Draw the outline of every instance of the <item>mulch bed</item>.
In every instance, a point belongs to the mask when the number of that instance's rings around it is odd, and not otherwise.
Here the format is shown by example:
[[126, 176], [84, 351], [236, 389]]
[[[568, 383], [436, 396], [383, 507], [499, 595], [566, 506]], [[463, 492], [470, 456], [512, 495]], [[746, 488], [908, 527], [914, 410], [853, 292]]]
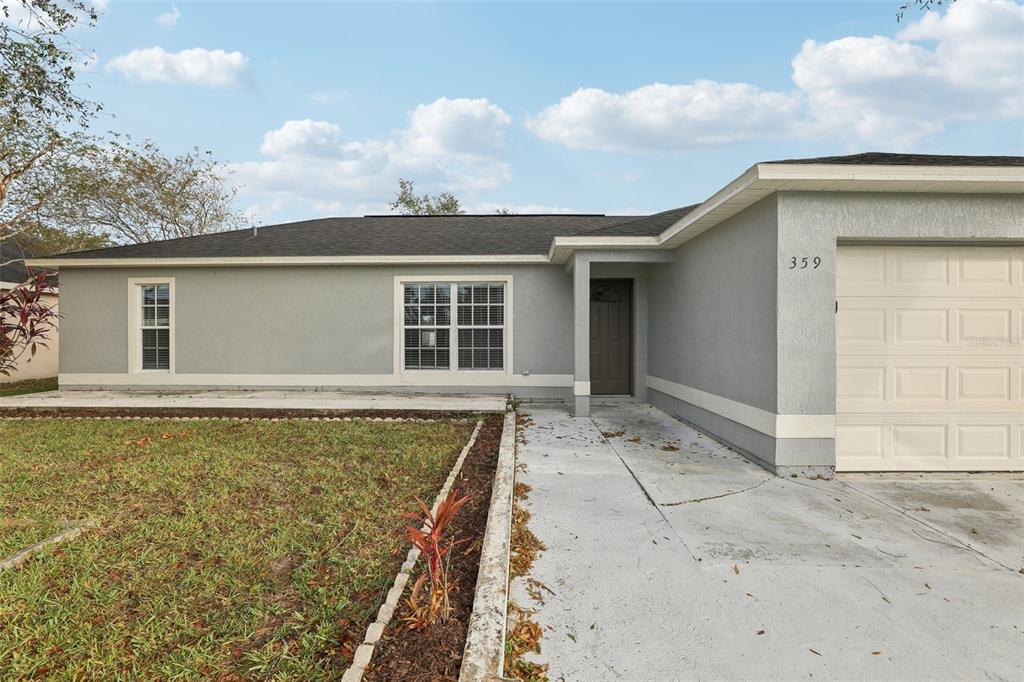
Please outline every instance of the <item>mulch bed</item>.
[[[494, 475], [502, 432], [503, 416], [490, 414], [485, 420], [474, 446], [467, 456], [454, 487], [460, 494], [466, 494], [471, 497], [453, 522], [450, 538], [470, 538], [465, 551], [457, 551], [451, 562], [451, 574], [458, 585], [452, 596], [452, 616], [447, 624], [435, 624], [425, 631], [414, 631], [407, 628], [402, 620], [411, 613], [406, 601], [408, 589], [384, 635], [376, 647], [373, 658], [364, 675], [363, 680], [385, 682], [427, 680], [458, 680], [468, 626], [473, 604], [482, 541], [486, 526]], [[409, 579], [410, 586], [424, 567], [422, 560]]]

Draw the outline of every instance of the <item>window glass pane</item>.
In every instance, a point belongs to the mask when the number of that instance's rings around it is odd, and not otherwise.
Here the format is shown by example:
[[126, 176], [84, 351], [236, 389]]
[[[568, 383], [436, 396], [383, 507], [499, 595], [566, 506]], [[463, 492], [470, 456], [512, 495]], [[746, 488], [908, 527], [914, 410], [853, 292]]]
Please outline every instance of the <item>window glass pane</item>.
[[436, 302], [439, 304], [450, 304], [450, 285], [438, 285], [436, 288]]
[[155, 286], [147, 285], [142, 287], [142, 297], [143, 305], [151, 305], [156, 303], [156, 290]]
[[504, 308], [501, 306], [490, 306], [489, 324], [494, 325], [503, 325], [504, 321]]
[[440, 349], [436, 351], [436, 363], [438, 368], [448, 369], [450, 367], [449, 358], [450, 352], [446, 349], [442, 350]]
[[419, 334], [418, 330], [412, 329], [413, 330], [407, 329], [405, 332], [405, 347], [410, 348], [418, 347], [419, 343]]
[[423, 368], [435, 368], [436, 366], [435, 350], [420, 350], [420, 366]]
[[142, 332], [142, 342], [143, 348], [155, 348], [157, 344], [157, 330], [153, 329], [144, 329]]
[[157, 350], [154, 348], [145, 348], [144, 346], [142, 353], [142, 368], [147, 370], [152, 369], [157, 369]]
[[472, 288], [468, 285], [458, 285], [458, 303], [470, 303], [472, 299]]
[[156, 323], [156, 308], [153, 306], [143, 306], [142, 311], [142, 326], [154, 326]]
[[462, 329], [458, 329], [458, 346], [461, 348], [467, 348], [472, 346], [472, 330]]
[[504, 303], [504, 298], [503, 294], [504, 292], [504, 287], [501, 285], [495, 285], [490, 287], [489, 298], [490, 303]]
[[450, 305], [438, 305], [436, 308], [437, 320], [437, 324], [446, 326], [450, 324]]
[[497, 347], [498, 348], [502, 347], [503, 334], [503, 330], [499, 329], [493, 329], [489, 331], [489, 346], [493, 348]]
[[472, 350], [460, 348], [458, 352], [459, 360], [459, 369], [472, 369]]
[[435, 325], [435, 319], [434, 315], [435, 309], [433, 305], [425, 305], [420, 307], [420, 324], [426, 326]]
[[485, 285], [475, 285], [473, 288], [473, 303], [486, 303], [488, 299], [488, 287]]
[[434, 300], [434, 295], [435, 289], [433, 285], [424, 285], [421, 290], [421, 303], [433, 304], [435, 299]]
[[448, 348], [450, 345], [450, 333], [448, 329], [436, 329], [437, 337], [437, 346], [440, 348]]
[[479, 325], [486, 326], [488, 322], [488, 310], [486, 306], [473, 306], [473, 325]]
[[169, 348], [169, 329], [155, 329], [156, 335], [156, 344], [158, 348]]
[[473, 349], [473, 364], [474, 368], [487, 368], [487, 355], [488, 351], [485, 349]]
[[503, 369], [503, 351], [500, 349], [491, 349], [489, 352], [489, 369]]
[[458, 305], [458, 322], [459, 326], [472, 324], [472, 306]]
[[414, 303], [418, 302], [418, 290], [416, 286], [410, 285], [405, 285], [404, 290], [404, 303]]
[[169, 348], [157, 348], [157, 362], [156, 369], [161, 370], [169, 370]]
[[414, 369], [419, 367], [419, 349], [414, 349], [406, 348], [405, 353], [405, 367], [408, 369]]
[[434, 348], [437, 344], [437, 335], [435, 330], [422, 330], [420, 333], [420, 348]]
[[170, 303], [169, 285], [165, 284], [157, 285], [156, 290], [157, 293], [156, 298], [158, 303], [162, 305], [166, 305]]
[[160, 305], [156, 307], [156, 324], [159, 326], [169, 327], [170, 323], [169, 314], [170, 316], [169, 306], [165, 305]]
[[407, 305], [405, 308], [405, 325], [416, 325], [419, 317], [418, 307], [414, 305]]

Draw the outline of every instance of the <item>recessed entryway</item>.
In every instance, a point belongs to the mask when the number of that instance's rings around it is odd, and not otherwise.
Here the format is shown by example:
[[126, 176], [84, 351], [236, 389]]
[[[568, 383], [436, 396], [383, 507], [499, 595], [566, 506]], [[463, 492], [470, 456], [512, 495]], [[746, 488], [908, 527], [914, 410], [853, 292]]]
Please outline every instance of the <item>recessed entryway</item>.
[[1024, 468], [1024, 246], [845, 246], [838, 249], [836, 338], [837, 342], [837, 429], [836, 456], [838, 471], [952, 470], [957, 471], [1016, 471]]
[[626, 395], [632, 393], [632, 279], [600, 279], [591, 281], [590, 294], [590, 358], [591, 392], [595, 395]]

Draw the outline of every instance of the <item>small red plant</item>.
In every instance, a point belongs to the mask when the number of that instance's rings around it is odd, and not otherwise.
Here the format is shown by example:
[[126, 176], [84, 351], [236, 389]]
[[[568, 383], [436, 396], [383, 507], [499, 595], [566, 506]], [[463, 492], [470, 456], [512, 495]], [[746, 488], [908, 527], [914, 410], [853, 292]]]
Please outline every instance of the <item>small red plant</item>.
[[50, 292], [46, 273], [41, 273], [32, 276], [27, 282], [7, 291], [0, 292], [0, 375], [9, 376], [19, 360], [28, 352], [30, 358], [36, 353], [37, 347], [46, 347], [45, 341], [55, 327], [57, 315], [53, 308], [45, 302], [43, 296]]
[[[455, 546], [464, 543], [466, 539], [457, 540], [445, 537], [446, 531], [459, 511], [468, 500], [468, 496], [458, 497], [457, 491], [453, 490], [438, 506], [436, 512], [432, 512], [421, 499], [416, 498], [421, 513], [407, 512], [401, 516], [420, 523], [420, 527], [407, 524], [406, 529], [409, 539], [425, 558], [428, 570], [420, 575], [414, 584], [407, 602], [412, 614], [404, 619], [411, 629], [424, 629], [437, 622], [446, 623], [451, 611], [450, 596], [454, 586], [449, 574], [451, 555]], [[420, 595], [429, 579], [429, 600], [425, 603], [420, 603]]]

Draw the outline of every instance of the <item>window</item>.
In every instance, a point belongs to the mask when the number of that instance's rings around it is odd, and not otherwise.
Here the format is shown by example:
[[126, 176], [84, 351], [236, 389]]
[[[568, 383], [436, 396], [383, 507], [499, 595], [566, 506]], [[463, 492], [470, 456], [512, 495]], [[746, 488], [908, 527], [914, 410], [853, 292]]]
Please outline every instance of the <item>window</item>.
[[506, 329], [505, 312], [506, 298], [505, 283], [418, 283], [405, 282], [402, 288], [402, 341], [403, 365], [405, 369], [453, 370], [453, 355], [458, 370], [503, 370], [505, 366]]
[[141, 311], [140, 324], [141, 362], [140, 366], [142, 370], [170, 370], [170, 334], [171, 330], [170, 309], [170, 284], [166, 283], [140, 284], [140, 295]]
[[459, 284], [458, 289], [458, 361], [460, 369], [502, 369], [504, 352], [504, 284]]

